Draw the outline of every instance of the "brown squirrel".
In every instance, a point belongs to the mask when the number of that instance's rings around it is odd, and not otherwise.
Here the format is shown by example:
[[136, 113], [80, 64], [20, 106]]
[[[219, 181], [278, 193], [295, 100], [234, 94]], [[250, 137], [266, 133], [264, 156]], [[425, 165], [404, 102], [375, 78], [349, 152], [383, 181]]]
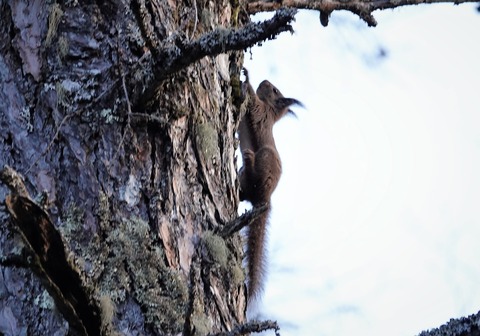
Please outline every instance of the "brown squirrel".
[[284, 97], [276, 87], [266, 80], [261, 83], [255, 93], [249, 81], [248, 72], [244, 67], [245, 80], [242, 84], [242, 90], [248, 99], [246, 112], [241, 121], [238, 130], [243, 163], [239, 173], [240, 187], [240, 201], [247, 200], [255, 207], [265, 204], [269, 208], [249, 225], [247, 233], [247, 247], [246, 254], [248, 273], [248, 300], [255, 298], [261, 292], [265, 270], [265, 253], [264, 248], [267, 222], [270, 211], [270, 198], [278, 183], [282, 172], [280, 158], [276, 148], [273, 136], [273, 125], [289, 112], [294, 113], [288, 108], [292, 105], [298, 105], [303, 106], [298, 100]]

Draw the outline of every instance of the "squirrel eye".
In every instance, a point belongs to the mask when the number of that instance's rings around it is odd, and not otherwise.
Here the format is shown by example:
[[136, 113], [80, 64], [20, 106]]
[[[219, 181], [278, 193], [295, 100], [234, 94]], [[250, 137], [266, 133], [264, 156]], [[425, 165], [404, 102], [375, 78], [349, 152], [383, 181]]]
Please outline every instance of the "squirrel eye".
[[276, 95], [277, 94], [279, 93], [278, 89], [274, 88], [273, 87], [273, 91]]

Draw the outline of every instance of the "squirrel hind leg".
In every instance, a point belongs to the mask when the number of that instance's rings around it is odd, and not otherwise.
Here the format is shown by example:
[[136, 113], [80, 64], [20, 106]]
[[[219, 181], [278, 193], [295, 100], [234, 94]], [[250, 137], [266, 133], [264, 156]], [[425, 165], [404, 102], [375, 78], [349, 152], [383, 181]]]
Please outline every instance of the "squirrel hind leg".
[[279, 156], [277, 152], [273, 147], [265, 146], [258, 150], [255, 156], [255, 172], [256, 176], [255, 193], [256, 198], [255, 203], [268, 203], [273, 192], [278, 184], [281, 174], [281, 164]]

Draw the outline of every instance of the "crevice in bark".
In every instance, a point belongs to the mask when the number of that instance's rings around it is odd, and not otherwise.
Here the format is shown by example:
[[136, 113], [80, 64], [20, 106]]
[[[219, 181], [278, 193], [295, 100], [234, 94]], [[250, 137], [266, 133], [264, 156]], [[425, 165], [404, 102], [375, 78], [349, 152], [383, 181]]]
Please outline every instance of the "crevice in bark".
[[157, 145], [155, 139], [155, 132], [156, 131], [152, 130], [152, 126], [148, 125], [147, 127], [147, 131], [149, 135], [151, 147], [151, 151], [150, 155], [151, 165], [150, 184], [150, 188], [153, 190], [157, 189], [156, 188], [156, 168], [157, 164], [156, 160], [157, 152], [156, 154], [157, 149]]
[[198, 319], [195, 315], [199, 313], [195, 311], [201, 308], [197, 300], [199, 300], [198, 295], [197, 286], [200, 282], [200, 275], [199, 258], [197, 253], [195, 253], [192, 260], [189, 277], [189, 285], [188, 302], [186, 310], [184, 327], [183, 331], [183, 335], [194, 335], [198, 326], [196, 326], [196, 320]]

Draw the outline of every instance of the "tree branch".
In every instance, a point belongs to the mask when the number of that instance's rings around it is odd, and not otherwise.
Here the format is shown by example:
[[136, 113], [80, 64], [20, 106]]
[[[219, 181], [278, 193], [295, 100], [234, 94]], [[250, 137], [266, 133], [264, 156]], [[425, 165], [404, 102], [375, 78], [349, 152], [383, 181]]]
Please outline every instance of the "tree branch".
[[376, 26], [377, 23], [372, 14], [373, 11], [411, 5], [439, 3], [452, 3], [457, 4], [469, 2], [478, 2], [478, 0], [319, 0], [315, 1], [309, 0], [285, 0], [281, 1], [273, 1], [269, 2], [263, 1], [256, 1], [250, 2], [247, 6], [247, 13], [252, 14], [260, 12], [277, 10], [282, 7], [316, 10], [320, 11], [320, 17], [324, 26], [328, 25], [328, 19], [324, 21], [329, 14], [335, 10], [347, 10], [357, 15], [370, 26]]
[[175, 46], [160, 51], [164, 62], [160, 62], [162, 69], [165, 75], [173, 73], [206, 56], [213, 56], [233, 50], [242, 50], [252, 46], [259, 42], [274, 39], [281, 33], [286, 31], [293, 32], [293, 29], [290, 24], [294, 19], [297, 10], [284, 8], [278, 10], [272, 19], [257, 23], [250, 23], [240, 29], [234, 29], [218, 28], [209, 33], [203, 35], [198, 39], [190, 43], [184, 43], [184, 39], [178, 39]]
[[242, 325], [238, 326], [233, 330], [229, 332], [224, 332], [215, 334], [212, 336], [233, 336], [246, 335], [252, 333], [259, 333], [268, 330], [275, 330], [275, 335], [280, 336], [279, 331], [280, 329], [276, 321], [266, 320], [268, 321], [252, 321]]
[[231, 222], [227, 223], [219, 233], [221, 237], [225, 238], [240, 230], [244, 227], [250, 225], [257, 218], [265, 212], [268, 208], [268, 204], [263, 204], [254, 208], [250, 211], [245, 213]]
[[196, 40], [192, 41], [188, 41], [186, 37], [182, 35], [177, 35], [171, 39], [167, 39], [166, 43], [159, 43], [151, 31], [153, 29], [139, 7], [137, 10], [137, 19], [142, 20], [143, 28], [143, 34], [148, 43], [153, 59], [152, 73], [155, 77], [146, 90], [132, 90], [135, 92], [146, 92], [140, 96], [135, 96], [131, 97], [134, 104], [141, 98], [142, 101], [148, 101], [160, 83], [168, 76], [182, 69], [206, 56], [216, 56], [222, 53], [235, 50], [243, 50], [253, 46], [258, 43], [267, 40], [275, 39], [280, 33], [288, 31], [293, 33], [293, 29], [290, 23], [294, 21], [297, 10], [292, 8], [280, 8], [271, 19], [256, 23], [252, 22], [239, 29], [218, 28], [208, 33], [204, 34]]
[[421, 332], [418, 336], [433, 336], [448, 335], [453, 336], [480, 335], [480, 312], [469, 316], [456, 319], [450, 319], [450, 321], [443, 325], [438, 328], [435, 328], [431, 330]]

